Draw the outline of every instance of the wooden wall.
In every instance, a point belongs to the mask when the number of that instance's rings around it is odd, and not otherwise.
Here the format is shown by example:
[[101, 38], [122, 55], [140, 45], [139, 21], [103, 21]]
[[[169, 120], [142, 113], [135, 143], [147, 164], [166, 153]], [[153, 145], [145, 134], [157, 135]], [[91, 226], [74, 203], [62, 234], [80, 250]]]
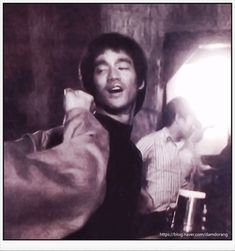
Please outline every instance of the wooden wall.
[[4, 48], [4, 139], [13, 139], [20, 136], [26, 132], [32, 132], [36, 130], [49, 128], [61, 124], [63, 119], [63, 89], [67, 87], [78, 88], [78, 63], [85, 44], [95, 36], [101, 32], [100, 19], [100, 5], [80, 4], [4, 4], [3, 10], [4, 32], [3, 44]]

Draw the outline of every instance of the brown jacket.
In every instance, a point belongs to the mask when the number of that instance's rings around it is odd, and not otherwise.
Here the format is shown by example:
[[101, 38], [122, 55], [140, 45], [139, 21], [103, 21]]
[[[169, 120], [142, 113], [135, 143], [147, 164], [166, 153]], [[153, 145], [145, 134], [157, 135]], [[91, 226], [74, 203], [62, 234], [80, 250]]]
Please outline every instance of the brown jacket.
[[108, 133], [90, 112], [79, 109], [73, 109], [67, 114], [65, 122], [63, 126], [46, 131], [39, 131], [33, 134], [27, 134], [19, 140], [4, 143], [4, 239], [60, 239], [72, 232], [81, 228], [86, 222], [91, 215], [103, 201], [105, 193], [105, 180], [109, 151]]

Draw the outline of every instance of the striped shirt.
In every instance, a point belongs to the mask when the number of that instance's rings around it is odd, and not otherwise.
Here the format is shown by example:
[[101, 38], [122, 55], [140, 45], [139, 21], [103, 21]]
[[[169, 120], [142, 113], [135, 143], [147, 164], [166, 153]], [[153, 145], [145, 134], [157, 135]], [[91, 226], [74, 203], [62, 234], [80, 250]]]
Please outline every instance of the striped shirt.
[[[176, 203], [178, 192], [180, 188], [184, 182], [184, 178], [182, 174], [182, 162], [179, 156], [179, 146], [174, 142], [169, 133], [168, 129], [166, 127], [156, 132], [154, 132], [144, 137], [137, 143], [137, 147], [138, 147], [142, 154], [143, 162], [143, 179], [142, 188], [144, 196], [141, 207], [143, 208], [145, 207], [144, 211], [147, 212], [163, 211], [168, 209], [171, 205]], [[146, 203], [147, 200], [151, 200], [151, 203]]]

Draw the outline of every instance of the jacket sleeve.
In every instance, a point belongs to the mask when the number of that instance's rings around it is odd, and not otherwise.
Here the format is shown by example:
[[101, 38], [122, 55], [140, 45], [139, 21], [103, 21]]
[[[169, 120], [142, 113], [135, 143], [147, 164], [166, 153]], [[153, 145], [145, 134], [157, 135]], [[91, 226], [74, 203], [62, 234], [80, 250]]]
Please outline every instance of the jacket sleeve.
[[[34, 134], [29, 134], [18, 140], [4, 143], [4, 239], [60, 239], [74, 231], [80, 229], [86, 222], [90, 216], [99, 206], [103, 201], [105, 193], [105, 180], [109, 151], [109, 141], [107, 132], [91, 113], [85, 111], [80, 109], [73, 109], [67, 114], [64, 126], [44, 132], [40, 131]], [[54, 134], [62, 134], [62, 141], [54, 146], [50, 147]]]

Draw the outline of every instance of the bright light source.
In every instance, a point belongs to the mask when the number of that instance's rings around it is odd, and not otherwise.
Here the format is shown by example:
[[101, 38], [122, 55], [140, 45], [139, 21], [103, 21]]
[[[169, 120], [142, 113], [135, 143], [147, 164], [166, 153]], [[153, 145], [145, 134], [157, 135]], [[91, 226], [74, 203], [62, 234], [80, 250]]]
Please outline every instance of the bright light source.
[[[167, 85], [167, 102], [176, 96], [182, 96], [188, 101], [202, 125], [209, 128], [205, 131], [204, 137], [199, 144], [199, 150], [201, 154], [218, 154], [226, 145], [231, 124], [231, 59], [227, 50], [227, 49], [219, 50], [219, 55], [217, 49], [218, 44], [214, 44], [214, 51], [212, 54], [210, 50], [209, 54], [201, 53], [200, 49], [194, 53], [194, 56], [190, 58], [190, 62], [186, 62], [172, 78]], [[228, 48], [227, 44], [224, 48]], [[207, 46], [212, 46], [211, 44]]]
[[230, 44], [222, 43], [215, 43], [211, 44], [205, 44], [199, 45], [199, 47], [197, 48], [202, 49], [206, 49], [210, 50], [217, 49], [230, 48]]

